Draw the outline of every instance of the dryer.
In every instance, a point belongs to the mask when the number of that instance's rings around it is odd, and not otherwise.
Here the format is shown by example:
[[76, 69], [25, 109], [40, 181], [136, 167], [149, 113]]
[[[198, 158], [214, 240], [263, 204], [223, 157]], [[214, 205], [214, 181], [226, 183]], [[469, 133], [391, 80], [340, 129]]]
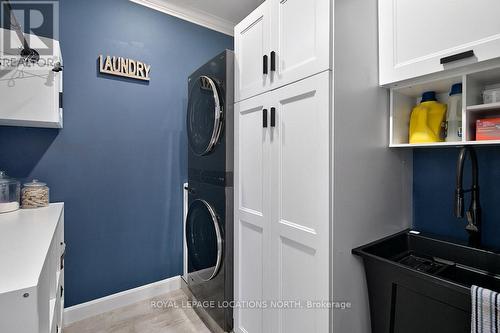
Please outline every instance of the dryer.
[[207, 316], [224, 331], [228, 332], [232, 330], [233, 320], [233, 311], [229, 305], [233, 300], [233, 120], [233, 65], [233, 52], [226, 50], [208, 62], [190, 76], [188, 81], [189, 95], [187, 115], [188, 155], [188, 182], [187, 205], [188, 209], [185, 222], [185, 241], [187, 252], [187, 267], [185, 279], [190, 292], [198, 304], [208, 305], [199, 311], [203, 320]]

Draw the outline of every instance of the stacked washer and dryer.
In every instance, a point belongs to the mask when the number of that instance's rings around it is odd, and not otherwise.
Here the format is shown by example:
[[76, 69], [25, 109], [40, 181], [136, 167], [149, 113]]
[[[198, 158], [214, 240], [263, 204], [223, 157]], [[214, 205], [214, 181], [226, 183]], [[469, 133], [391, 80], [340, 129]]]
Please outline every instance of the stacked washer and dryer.
[[188, 293], [196, 302], [195, 308], [207, 325], [214, 331], [231, 331], [233, 326], [233, 311], [229, 305], [233, 298], [233, 136], [233, 93], [234, 57], [232, 51], [226, 50], [209, 61], [190, 76], [188, 81], [189, 95], [187, 115], [187, 132], [189, 145], [188, 158], [188, 182], [185, 188], [185, 205], [187, 209], [185, 220], [185, 247], [187, 254], [184, 278], [188, 288]]

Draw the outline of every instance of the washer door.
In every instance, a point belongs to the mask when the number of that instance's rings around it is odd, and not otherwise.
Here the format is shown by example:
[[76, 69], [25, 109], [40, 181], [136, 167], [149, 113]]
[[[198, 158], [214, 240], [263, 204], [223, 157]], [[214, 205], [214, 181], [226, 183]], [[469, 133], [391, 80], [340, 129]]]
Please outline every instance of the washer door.
[[206, 155], [214, 149], [218, 141], [222, 130], [223, 118], [223, 102], [220, 97], [216, 83], [212, 79], [207, 76], [200, 76], [193, 85], [189, 94], [189, 99], [187, 115], [187, 123], [188, 139], [191, 150], [197, 155], [201, 156]]
[[188, 250], [189, 270], [190, 273], [195, 273], [204, 281], [208, 281], [214, 278], [217, 274], [220, 268], [222, 261], [222, 241], [218, 218], [217, 217], [215, 211], [210, 204], [203, 200], [198, 199], [192, 202], [189, 208], [186, 223], [186, 242]]

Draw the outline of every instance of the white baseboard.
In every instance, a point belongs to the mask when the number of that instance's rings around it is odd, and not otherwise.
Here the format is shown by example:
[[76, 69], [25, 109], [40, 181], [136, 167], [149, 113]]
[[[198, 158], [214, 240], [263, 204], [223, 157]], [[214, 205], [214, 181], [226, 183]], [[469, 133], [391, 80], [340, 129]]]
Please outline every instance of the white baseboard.
[[146, 285], [108, 296], [88, 302], [76, 305], [65, 309], [64, 312], [64, 325], [65, 327], [75, 322], [113, 310], [122, 307], [138, 302], [159, 296], [169, 292], [181, 289], [181, 276], [176, 276], [171, 278]]

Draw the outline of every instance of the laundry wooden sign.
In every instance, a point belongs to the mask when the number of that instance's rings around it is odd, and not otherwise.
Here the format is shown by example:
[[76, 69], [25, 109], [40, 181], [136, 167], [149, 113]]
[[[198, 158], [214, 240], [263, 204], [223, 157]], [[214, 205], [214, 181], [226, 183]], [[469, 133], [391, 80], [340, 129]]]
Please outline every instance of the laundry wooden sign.
[[139, 61], [121, 57], [109, 56], [103, 57], [103, 55], [99, 55], [99, 69], [100, 73], [118, 76], [140, 80], [146, 81], [150, 81], [151, 66]]

